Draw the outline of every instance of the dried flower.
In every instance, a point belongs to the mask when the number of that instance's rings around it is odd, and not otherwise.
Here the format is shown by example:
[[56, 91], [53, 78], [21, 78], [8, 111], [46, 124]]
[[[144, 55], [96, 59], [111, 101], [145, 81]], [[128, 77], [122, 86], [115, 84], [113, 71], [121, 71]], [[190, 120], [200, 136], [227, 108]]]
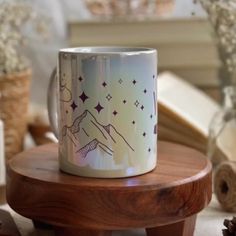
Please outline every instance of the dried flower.
[[24, 70], [29, 67], [28, 60], [19, 52], [20, 46], [24, 46], [26, 41], [25, 31], [27, 26], [29, 31], [32, 27], [32, 30], [44, 38], [48, 37], [48, 29], [47, 22], [45, 17], [43, 18], [33, 10], [31, 6], [24, 1], [18, 1], [5, 1], [0, 3], [0, 80], [3, 74], [9, 74], [17, 72]]
[[205, 10], [208, 14], [209, 19], [214, 28], [215, 33], [216, 33], [219, 52], [219, 55], [224, 67], [226, 68], [227, 72], [230, 77], [229, 79], [231, 84], [236, 83], [236, 25], [236, 0], [199, 0]]

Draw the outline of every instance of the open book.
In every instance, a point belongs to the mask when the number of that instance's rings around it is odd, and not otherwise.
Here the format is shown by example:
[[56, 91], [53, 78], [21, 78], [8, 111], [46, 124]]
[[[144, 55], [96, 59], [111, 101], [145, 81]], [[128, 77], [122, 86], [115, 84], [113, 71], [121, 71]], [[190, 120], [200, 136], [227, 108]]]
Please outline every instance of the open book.
[[209, 125], [213, 117], [220, 108], [220, 106], [212, 99], [203, 92], [197, 88], [173, 74], [168, 72], [164, 72], [158, 76], [158, 106], [159, 112], [158, 131], [159, 139], [179, 143], [199, 150], [206, 153], [207, 146]]

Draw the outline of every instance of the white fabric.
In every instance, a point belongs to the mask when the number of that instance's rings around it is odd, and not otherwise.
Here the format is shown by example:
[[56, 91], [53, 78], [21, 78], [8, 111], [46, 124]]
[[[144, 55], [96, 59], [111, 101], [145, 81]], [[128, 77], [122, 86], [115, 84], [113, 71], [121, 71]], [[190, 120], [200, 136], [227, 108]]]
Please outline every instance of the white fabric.
[[[224, 228], [223, 223], [224, 218], [232, 219], [233, 213], [227, 213], [222, 211], [213, 194], [213, 198], [209, 206], [201, 212], [198, 215], [194, 236], [222, 236], [222, 229]], [[23, 236], [38, 236], [36, 235], [45, 236], [54, 236], [53, 232], [49, 230], [35, 230], [33, 227], [32, 221], [19, 215], [12, 210], [10, 208], [8, 205], [2, 205], [0, 208], [5, 209], [10, 211], [22, 235]], [[143, 236], [146, 234], [143, 228], [138, 230], [120, 231], [113, 232], [113, 236]]]
[[66, 17], [67, 21], [86, 20], [87, 20], [91, 19], [91, 14], [87, 8], [86, 5], [85, 1], [81, 0], [60, 0], [63, 5], [64, 13]]
[[46, 106], [47, 89], [50, 75], [57, 62], [57, 53], [60, 48], [67, 47], [66, 32], [66, 19], [64, 15], [63, 9], [63, 5], [57, 0], [35, 0], [30, 2], [37, 11], [45, 16], [49, 19], [49, 37], [47, 41], [43, 40], [42, 41], [40, 37], [36, 37], [29, 32], [30, 39], [29, 41], [29, 45], [25, 48], [24, 52], [31, 62], [33, 71], [31, 93], [31, 101], [42, 105]]

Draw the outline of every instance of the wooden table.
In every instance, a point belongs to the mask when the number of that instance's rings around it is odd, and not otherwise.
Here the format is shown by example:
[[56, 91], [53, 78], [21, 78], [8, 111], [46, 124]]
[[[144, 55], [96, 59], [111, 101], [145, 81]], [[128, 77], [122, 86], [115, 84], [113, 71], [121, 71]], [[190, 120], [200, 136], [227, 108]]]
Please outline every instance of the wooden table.
[[159, 141], [158, 148], [158, 164], [155, 170], [147, 174], [131, 178], [109, 179], [98, 179], [72, 176], [59, 171], [58, 162], [57, 145], [53, 144], [38, 147], [20, 154], [10, 161], [7, 170], [7, 200], [10, 206], [18, 213], [34, 220], [43, 222], [53, 225], [58, 236], [86, 236], [90, 235], [97, 236], [111, 235], [112, 230], [117, 230], [135, 228], [146, 228], [147, 235], [164, 236], [192, 236], [194, 230], [196, 215], [201, 210], [209, 203], [212, 194], [211, 185], [211, 164], [202, 154], [192, 149], [179, 145]]

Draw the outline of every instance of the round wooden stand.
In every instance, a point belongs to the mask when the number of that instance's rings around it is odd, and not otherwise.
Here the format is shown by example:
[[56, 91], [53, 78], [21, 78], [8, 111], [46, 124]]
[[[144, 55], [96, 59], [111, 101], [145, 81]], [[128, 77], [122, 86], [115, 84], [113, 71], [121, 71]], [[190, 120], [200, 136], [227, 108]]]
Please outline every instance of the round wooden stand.
[[202, 154], [192, 149], [170, 143], [160, 142], [158, 146], [158, 165], [154, 171], [137, 177], [114, 179], [98, 179], [72, 176], [59, 171], [57, 145], [53, 144], [38, 147], [20, 154], [9, 162], [7, 174], [7, 200], [10, 206], [18, 213], [31, 219], [53, 225], [58, 236], [82, 236], [86, 235], [97, 236], [111, 235], [112, 230], [118, 230], [134, 228], [146, 228], [147, 235], [152, 236], [189, 236], [193, 235], [195, 224], [196, 214], [200, 211], [209, 203], [212, 194], [211, 185], [211, 164]]

